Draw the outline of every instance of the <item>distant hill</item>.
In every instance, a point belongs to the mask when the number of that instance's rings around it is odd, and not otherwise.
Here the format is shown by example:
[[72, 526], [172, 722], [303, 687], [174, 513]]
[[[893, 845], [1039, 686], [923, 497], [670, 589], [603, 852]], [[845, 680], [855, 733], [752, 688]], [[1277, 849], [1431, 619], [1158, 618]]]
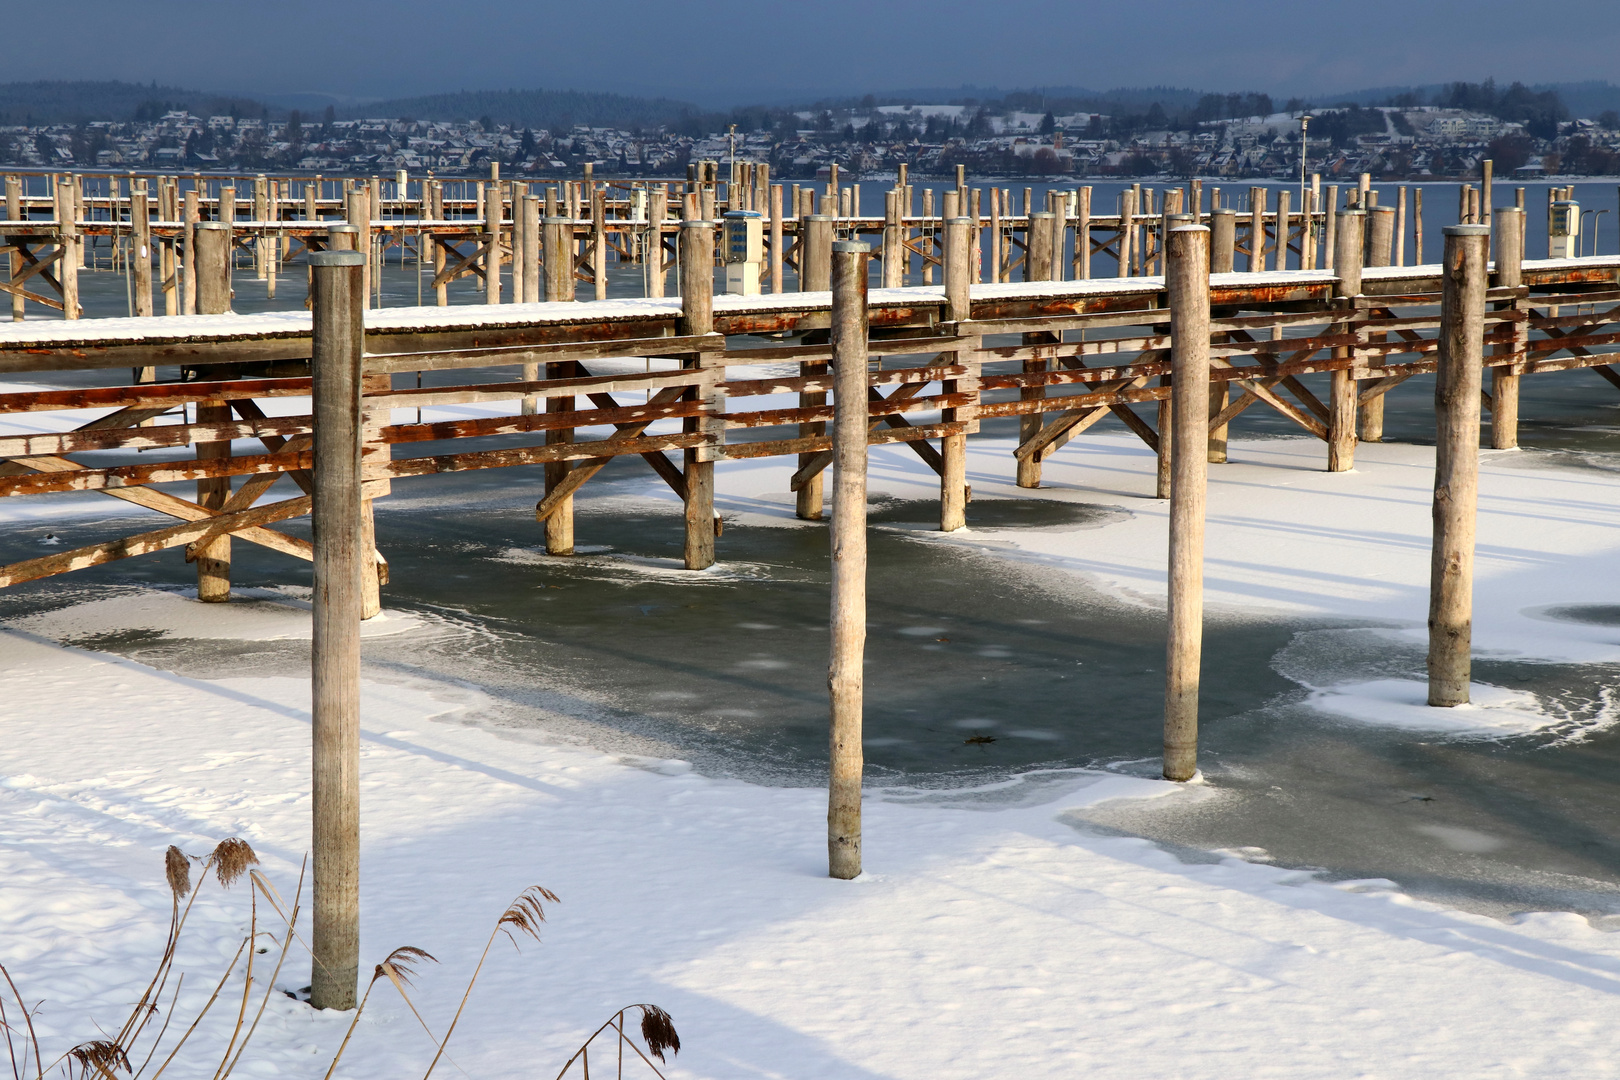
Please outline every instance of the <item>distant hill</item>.
[[249, 117], [278, 116], [279, 110], [268, 110], [263, 103], [243, 95], [198, 91], [166, 86], [115, 81], [37, 81], [0, 84], [0, 124], [24, 124], [78, 123], [93, 120], [128, 121], [140, 118], [154, 118], [171, 109], [185, 109], [198, 116], [235, 114]]
[[559, 90], [507, 90], [503, 91], [468, 91], [370, 102], [337, 109], [339, 115], [351, 118], [380, 118], [434, 120], [477, 120], [487, 117], [498, 123], [533, 128], [558, 129], [577, 124], [620, 128], [651, 127], [672, 123], [701, 111], [695, 104], [663, 98], [643, 98], [615, 94]]
[[[1607, 110], [1620, 110], [1620, 87], [1606, 81], [1593, 81], [1566, 83], [1541, 83], [1529, 85], [1528, 89], [1534, 93], [1555, 92], [1574, 117], [1592, 118]], [[1452, 83], [1415, 86], [1390, 86], [1361, 89], [1335, 94], [1312, 95], [1308, 100], [1317, 105], [1352, 103], [1367, 105], [1384, 103], [1407, 94], [1425, 100], [1432, 100], [1444, 95]]]

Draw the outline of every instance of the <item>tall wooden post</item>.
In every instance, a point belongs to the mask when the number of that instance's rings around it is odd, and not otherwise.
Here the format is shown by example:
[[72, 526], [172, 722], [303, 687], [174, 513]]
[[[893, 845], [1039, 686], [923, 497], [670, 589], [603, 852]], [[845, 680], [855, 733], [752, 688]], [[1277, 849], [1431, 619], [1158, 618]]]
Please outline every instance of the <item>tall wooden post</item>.
[[1092, 189], [1089, 185], [1078, 188], [1077, 199], [1077, 213], [1075, 227], [1073, 275], [1076, 280], [1088, 280], [1091, 276], [1091, 207]]
[[[18, 175], [6, 175], [5, 180], [5, 192], [7, 219], [11, 221], [18, 221], [23, 218], [22, 205], [22, 181]], [[9, 265], [11, 282], [14, 287], [21, 288], [26, 261], [19, 252], [14, 251], [9, 256]], [[23, 321], [25, 317], [25, 300], [20, 292], [12, 292], [11, 298], [12, 321]]]
[[61, 252], [56, 268], [63, 301], [64, 319], [78, 320], [83, 313], [79, 302], [78, 273], [82, 257], [82, 243], [79, 237], [74, 183], [64, 178], [57, 184], [55, 194], [55, 214], [59, 223], [58, 246]]
[[607, 235], [605, 191], [598, 189], [591, 191], [591, 254], [595, 300], [606, 300], [608, 293], [607, 280], [608, 244]]
[[[1279, 190], [1274, 233], [1275, 237], [1275, 252], [1271, 268], [1280, 271], [1286, 271], [1288, 262], [1291, 206], [1292, 194], [1287, 188]], [[1301, 254], [1303, 257], [1303, 243]]]
[[575, 289], [573, 225], [572, 219], [560, 216], [547, 216], [543, 223], [543, 248], [544, 298], [547, 302], [575, 300]]
[[181, 313], [187, 315], [195, 314], [197, 310], [197, 276], [195, 245], [195, 230], [201, 219], [199, 191], [194, 187], [183, 194], [182, 222], [183, 231], [181, 256], [182, 260]]
[[[676, 332], [686, 337], [713, 333], [714, 224], [711, 220], [682, 221], [679, 242], [682, 311]], [[715, 562], [714, 461], [712, 452], [705, 447], [684, 450], [685, 478], [685, 524], [684, 565], [689, 570], [703, 570]], [[708, 373], [703, 386], [691, 395], [707, 402], [717, 413], [718, 375], [723, 372], [723, 358], [703, 351], [685, 360], [685, 367]], [[687, 431], [713, 430], [708, 420], [688, 417], [682, 424]]]
[[196, 288], [196, 311], [200, 314], [216, 314], [230, 312], [231, 306], [230, 228], [223, 222], [200, 222], [195, 226], [193, 241], [194, 276]]
[[861, 792], [863, 768], [862, 726], [864, 694], [863, 666], [867, 616], [866, 589], [867, 542], [866, 529], [867, 449], [869, 419], [868, 384], [867, 244], [839, 241], [832, 254], [832, 342], [835, 403], [833, 434], [834, 501], [831, 543], [830, 746], [828, 845], [830, 877], [853, 879], [862, 872]]
[[522, 303], [539, 303], [542, 293], [539, 265], [540, 233], [540, 199], [533, 195], [524, 195], [521, 200], [521, 235]]
[[1120, 206], [1118, 235], [1116, 241], [1116, 249], [1118, 260], [1116, 276], [1122, 278], [1130, 276], [1132, 259], [1132, 241], [1136, 208], [1136, 192], [1134, 188], [1121, 192], [1119, 199]]
[[1267, 257], [1270, 247], [1267, 242], [1265, 216], [1268, 210], [1268, 189], [1261, 187], [1251, 187], [1250, 194], [1251, 236], [1248, 269], [1263, 271], [1267, 268]]
[[[832, 217], [825, 215], [810, 215], [799, 219], [799, 282], [801, 291], [828, 291], [831, 287], [831, 268], [834, 231]], [[801, 520], [821, 520], [824, 510], [824, 474], [818, 472], [801, 482], [795, 493], [795, 514]], [[826, 405], [828, 395], [823, 391], [799, 393], [799, 408], [816, 408]], [[816, 377], [827, 374], [828, 366], [824, 361], [801, 361], [800, 376]], [[826, 422], [817, 421], [798, 424], [798, 433], [801, 438], [822, 436], [826, 431]], [[814, 459], [815, 454], [803, 453], [798, 456], [798, 464], [801, 468]], [[819, 331], [811, 331], [813, 341], [826, 341]]]
[[882, 285], [886, 288], [901, 288], [904, 283], [902, 258], [902, 232], [900, 192], [893, 189], [885, 193], [885, 223], [882, 234], [881, 259]]
[[[1050, 212], [1033, 212], [1027, 218], [1024, 280], [1029, 281], [1049, 281], [1056, 261], [1053, 243], [1055, 235], [1054, 214]], [[1023, 488], [1038, 488], [1041, 482], [1043, 454], [1038, 451], [1016, 460], [1016, 484]], [[1026, 443], [1041, 430], [1045, 416], [1042, 412], [1030, 412], [1019, 415], [1019, 444]], [[1056, 350], [1051, 348], [1024, 360], [1021, 371], [1027, 375], [1038, 375], [1050, 370]], [[1049, 332], [1031, 332], [1022, 335], [1021, 341], [1024, 346], [1056, 345], [1062, 335]], [[1019, 395], [1021, 401], [1040, 401], [1048, 395], [1045, 384], [1020, 387]]]
[[785, 267], [784, 190], [782, 184], [769, 184], [761, 180], [766, 199], [767, 225], [769, 249], [769, 272], [772, 294], [785, 293]]
[[[226, 249], [229, 233], [222, 222], [203, 222], [197, 226], [195, 250], [199, 262], [197, 312], [204, 315], [227, 314], [231, 308], [230, 268]], [[216, 603], [229, 601], [231, 579], [232, 537], [226, 534], [196, 546], [198, 601]], [[223, 507], [231, 495], [231, 481], [228, 476], [202, 478], [197, 481], [197, 502], [203, 508], [216, 511]], [[228, 422], [232, 418], [229, 404], [224, 400], [198, 401], [195, 418], [199, 424]], [[231, 442], [227, 440], [197, 443], [196, 449], [198, 460], [217, 460], [231, 457]]]
[[329, 251], [311, 254], [313, 330], [311, 371], [314, 423], [314, 584], [312, 661], [313, 787], [313, 910], [311, 1002], [316, 1008], [346, 1010], [356, 1005], [359, 949], [359, 766], [360, 633], [364, 547], [362, 514], [360, 396], [365, 252]]
[[483, 231], [487, 246], [483, 260], [485, 295], [485, 304], [497, 305], [502, 302], [502, 236], [503, 196], [499, 185], [492, 183], [483, 188], [484, 202], [481, 212], [483, 219]]
[[[1364, 266], [1381, 267], [1391, 265], [1397, 211], [1390, 207], [1374, 205], [1364, 213], [1362, 221], [1366, 231], [1362, 251]], [[1359, 421], [1359, 441], [1382, 442], [1384, 420], [1385, 398], [1379, 394], [1360, 406]], [[1368, 376], [1377, 377], [1379, 369], [1385, 367], [1385, 355], [1381, 352], [1367, 352], [1358, 364], [1357, 368], [1366, 368]], [[1385, 334], [1372, 334], [1365, 337], [1368, 342], [1385, 340]]]
[[1443, 708], [1469, 702], [1472, 596], [1477, 500], [1483, 342], [1490, 230], [1486, 225], [1464, 225], [1444, 228], [1441, 319], [1435, 396], [1437, 429], [1429, 617], [1428, 704]]
[[[1334, 297], [1345, 305], [1346, 321], [1334, 327], [1336, 333], [1358, 330], [1362, 320], [1354, 298], [1360, 295], [1365, 212], [1358, 210], [1342, 210], [1333, 215], [1336, 223], [1334, 257], [1335, 282]], [[1350, 471], [1354, 466], [1358, 386], [1354, 371], [1340, 369], [1330, 373], [1328, 440], [1328, 472]], [[1335, 348], [1333, 355], [1359, 365], [1361, 359], [1354, 348]]]
[[1230, 208], [1213, 208], [1210, 214], [1210, 224], [1211, 236], [1210, 241], [1211, 273], [1229, 273], [1235, 270], [1236, 212]]
[[152, 291], [152, 261], [149, 193], [146, 181], [142, 180], [131, 184], [131, 218], [133, 311], [136, 316], [149, 317], [154, 314]]
[[1366, 224], [1366, 235], [1364, 249], [1364, 267], [1382, 267], [1392, 265], [1396, 212], [1395, 208], [1380, 206], [1370, 210], [1364, 220]]
[[[1511, 365], [1491, 367], [1491, 418], [1492, 448], [1497, 449], [1517, 449], [1520, 374], [1528, 344], [1528, 323], [1521, 321], [1513, 325], [1513, 344], [1500, 348], [1512, 357]], [[1496, 286], [1518, 290], [1522, 283], [1522, 256], [1525, 213], [1521, 207], [1505, 207], [1493, 212], [1492, 225], [1495, 247]], [[1499, 305], [1502, 311], [1526, 312], [1526, 305], [1516, 297]]]
[[371, 223], [373, 215], [369, 194], [364, 185], [356, 184], [347, 194], [345, 199], [346, 221], [357, 229], [356, 250], [367, 256], [363, 278], [361, 304], [370, 308], [373, 285], [371, 261], [369, 257], [371, 246]]
[[1203, 579], [1210, 352], [1209, 230], [1203, 226], [1184, 225], [1172, 228], [1166, 242], [1166, 286], [1171, 314], [1172, 352], [1172, 430], [1160, 430], [1160, 439], [1173, 442], [1169, 527], [1167, 636], [1163, 774], [1166, 779], [1185, 782], [1197, 774], [1198, 717], [1203, 611]]
[[[970, 286], [972, 278], [970, 230], [974, 223], [971, 219], [959, 216], [946, 221], [945, 248], [945, 319], [953, 327], [970, 318]], [[965, 461], [966, 433], [943, 436], [941, 440], [942, 469], [941, 474], [940, 529], [948, 532], [966, 527], [965, 510], [967, 493]], [[963, 350], [956, 353], [957, 363], [963, 362], [975, 350], [974, 343], [965, 343]], [[958, 393], [960, 380], [946, 380], [941, 387], [944, 393]], [[957, 410], [944, 410], [941, 418], [947, 422], [957, 419]]]
[[269, 249], [270, 235], [263, 225], [269, 220], [269, 181], [263, 173], [255, 177], [253, 191], [253, 216], [257, 235], [254, 240], [253, 252], [256, 278], [260, 280], [267, 280], [269, 271], [270, 254]]

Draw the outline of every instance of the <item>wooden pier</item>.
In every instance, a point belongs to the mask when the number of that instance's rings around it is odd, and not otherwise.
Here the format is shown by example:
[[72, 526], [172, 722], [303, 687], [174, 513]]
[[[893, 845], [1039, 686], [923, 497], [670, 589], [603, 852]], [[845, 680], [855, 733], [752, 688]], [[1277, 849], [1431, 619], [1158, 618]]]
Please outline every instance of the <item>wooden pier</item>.
[[[642, 458], [684, 503], [685, 567], [702, 571], [725, 549], [714, 501], [722, 461], [786, 456], [799, 517], [823, 516], [821, 474], [837, 459], [836, 570], [829, 859], [835, 877], [860, 873], [860, 678], [865, 566], [859, 505], [866, 446], [901, 442], [940, 476], [940, 529], [962, 528], [966, 503], [965, 439], [990, 418], [1018, 418], [1019, 435], [1007, 466], [1022, 487], [1039, 487], [1043, 463], [1101, 421], [1120, 422], [1159, 456], [1159, 498], [1172, 498], [1171, 633], [1166, 693], [1165, 776], [1196, 776], [1204, 471], [1226, 460], [1226, 427], [1246, 409], [1263, 405], [1323, 442], [1325, 470], [1351, 469], [1357, 440], [1382, 438], [1372, 407], [1415, 375], [1442, 372], [1431, 702], [1467, 700], [1473, 456], [1484, 410], [1496, 448], [1517, 446], [1519, 379], [1582, 367], [1620, 388], [1620, 257], [1525, 261], [1519, 209], [1446, 231], [1446, 264], [1398, 266], [1387, 216], [1368, 227], [1369, 199], [1331, 213], [1252, 210], [1255, 270], [1231, 271], [1240, 223], [1226, 208], [1203, 212], [1199, 190], [1167, 192], [1150, 223], [1128, 190], [1111, 235], [1121, 277], [1064, 276], [1109, 243], [1108, 222], [1070, 221], [1062, 195], [1002, 228], [997, 196], [987, 226], [965, 188], [950, 189], [917, 223], [898, 211], [908, 197], [897, 187], [881, 220], [801, 199], [791, 234], [778, 187], [766, 189], [775, 284], [794, 263], [807, 290], [715, 296], [716, 203], [702, 183], [679, 194], [680, 220], [626, 221], [620, 238], [657, 264], [658, 287], [642, 298], [574, 300], [580, 279], [603, 288], [607, 198], [590, 189], [588, 217], [570, 216], [557, 195], [516, 194], [514, 304], [365, 308], [379, 275], [374, 252], [393, 226], [365, 191], [349, 189], [341, 221], [292, 223], [200, 220], [201, 197], [188, 190], [178, 231], [133, 209], [140, 242], [166, 237], [173, 257], [145, 251], [195, 316], [28, 320], [0, 326], [0, 371], [49, 386], [0, 393], [0, 413], [28, 413], [41, 432], [0, 436], [0, 497], [95, 492], [172, 517], [168, 526], [0, 567], [0, 588], [175, 547], [197, 564], [200, 601], [229, 601], [232, 543], [250, 542], [315, 564], [317, 819], [315, 861], [316, 1004], [352, 1005], [357, 957], [359, 619], [379, 613], [389, 565], [374, 536], [372, 505], [399, 481], [440, 473], [527, 465], [546, 551], [572, 554], [574, 494], [616, 457]], [[314, 309], [251, 315], [229, 313], [234, 254], [244, 249], [272, 276], [277, 248], [293, 238], [312, 254]], [[494, 187], [485, 190], [486, 231], [448, 222], [435, 197], [413, 235], [445, 257], [437, 282], [487, 259], [486, 298], [499, 297], [507, 213]], [[98, 227], [75, 208], [54, 221], [20, 222], [10, 239], [13, 267], [57, 267], [64, 311], [73, 314], [79, 244]], [[334, 505], [315, 546], [274, 526]], [[1280, 246], [1298, 237], [1304, 269], [1265, 265], [1268, 227]], [[432, 422], [421, 409], [477, 404], [485, 416]], [[662, 296], [666, 259], [677, 271], [678, 296]], [[1318, 234], [1336, 265], [1315, 269]], [[1301, 378], [1327, 374], [1326, 401]], [[74, 204], [72, 184], [57, 184], [57, 206]]]

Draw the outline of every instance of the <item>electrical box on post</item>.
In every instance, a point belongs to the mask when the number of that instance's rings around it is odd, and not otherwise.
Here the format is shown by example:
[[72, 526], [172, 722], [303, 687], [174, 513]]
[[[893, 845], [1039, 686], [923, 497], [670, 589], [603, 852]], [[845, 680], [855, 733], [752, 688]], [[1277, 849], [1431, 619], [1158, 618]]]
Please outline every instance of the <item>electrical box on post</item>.
[[725, 292], [729, 295], [760, 295], [760, 271], [763, 258], [763, 217], [759, 212], [738, 210], [723, 214], [723, 250], [725, 266]]
[[1550, 206], [1548, 227], [1549, 245], [1549, 258], [1559, 259], [1579, 257], [1580, 252], [1580, 229], [1581, 219], [1579, 202], [1570, 201], [1556, 201]]

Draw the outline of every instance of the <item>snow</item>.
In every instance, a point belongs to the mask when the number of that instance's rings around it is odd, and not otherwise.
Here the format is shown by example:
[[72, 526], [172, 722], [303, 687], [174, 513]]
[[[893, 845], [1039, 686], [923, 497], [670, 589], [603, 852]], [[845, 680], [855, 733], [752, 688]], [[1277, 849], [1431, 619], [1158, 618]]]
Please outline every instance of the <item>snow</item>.
[[[119, 343], [157, 343], [236, 339], [268, 339], [308, 336], [312, 317], [306, 310], [268, 313], [81, 320], [36, 320], [0, 325], [0, 351], [27, 347], [104, 346]], [[373, 332], [451, 331], [583, 322], [612, 322], [676, 317], [681, 309], [679, 296], [526, 304], [430, 306], [367, 310], [365, 327]], [[973, 299], [1063, 298], [1160, 292], [1164, 287], [1162, 275], [1127, 278], [1097, 278], [1083, 281], [976, 283], [970, 288]], [[713, 308], [720, 313], [817, 310], [830, 305], [830, 292], [798, 292], [749, 296], [715, 295]], [[1336, 279], [1331, 270], [1242, 272], [1211, 275], [1212, 285], [1231, 287], [1327, 283]], [[943, 285], [871, 289], [868, 302], [875, 307], [943, 304]], [[1596, 256], [1563, 260], [1526, 260], [1525, 269], [1620, 268], [1620, 256]], [[1367, 268], [1363, 281], [1435, 277], [1438, 266]]]
[[[1103, 772], [1049, 771], [977, 791], [881, 790], [867, 803], [864, 877], [843, 883], [825, 878], [824, 793], [706, 778], [679, 760], [617, 757], [511, 725], [501, 703], [473, 686], [390, 670], [368, 671], [362, 714], [362, 970], [407, 943], [434, 953], [414, 992], [428, 1022], [442, 1031], [495, 917], [522, 887], [540, 883], [560, 894], [538, 946], [497, 944], [450, 1049], [467, 1076], [546, 1075], [619, 1005], [650, 1000], [672, 1012], [684, 1045], [668, 1075], [685, 1078], [1253, 1077], [1616, 1076], [1611, 1017], [1620, 982], [1620, 938], [1567, 912], [1526, 915], [1506, 923], [1413, 900], [1388, 881], [1337, 882], [1270, 865], [1252, 850], [1189, 863], [1145, 840], [1083, 830], [1076, 812], [1107, 800], [1187, 793], [1168, 783]], [[307, 623], [296, 590], [265, 590], [250, 602], [202, 608], [175, 594], [140, 591], [102, 596], [0, 627], [0, 959], [41, 1009], [40, 1031], [53, 1055], [119, 1021], [150, 975], [169, 915], [161, 854], [169, 843], [199, 854], [231, 834], [246, 837], [285, 892], [308, 845], [309, 683], [293, 677], [194, 680], [61, 643], [139, 628], [233, 642], [301, 638]], [[1363, 443], [1353, 473], [1326, 474], [1317, 440], [1233, 441], [1230, 464], [1210, 468], [1207, 586], [1212, 619], [1237, 611], [1365, 618], [1418, 641], [1426, 611], [1432, 448]], [[1554, 466], [1536, 452], [1482, 453], [1475, 648], [1499, 654], [1600, 663], [1620, 658], [1613, 628], [1557, 618], [1557, 607], [1620, 593], [1620, 517], [1608, 472]], [[1166, 505], [1152, 498], [1153, 457], [1132, 437], [1094, 433], [1046, 463], [1042, 498], [1118, 505], [1127, 512], [1093, 528], [913, 533], [918, 542], [972, 545], [1049, 573], [1073, 573], [1133, 604], [1162, 604]], [[1539, 726], [1532, 702], [1483, 686], [1470, 710], [1426, 710], [1412, 682], [1366, 680], [1312, 689], [1324, 721], [1408, 726], [1416, 737], [1485, 737]], [[242, 1067], [244, 1076], [321, 1076], [347, 1023], [277, 995]], [[424, 1069], [432, 1048], [392, 989], [380, 987], [338, 1074], [389, 1079]], [[242, 886], [201, 898], [180, 959], [189, 1019], [246, 928]], [[723, 463], [717, 485], [721, 512], [791, 524], [787, 461]], [[872, 450], [872, 490], [909, 499], [937, 494], [936, 481], [903, 446]], [[967, 467], [976, 498], [1015, 497], [1007, 439], [972, 439]], [[170, 1076], [211, 1075], [230, 1020], [221, 1010]], [[1492, 836], [1445, 826], [1432, 839], [1459, 852], [1488, 850]], [[443, 632], [426, 620], [392, 617], [374, 626], [403, 640]], [[279, 980], [289, 990], [307, 983], [307, 962], [295, 955]], [[0, 505], [10, 521], [40, 500]]]

